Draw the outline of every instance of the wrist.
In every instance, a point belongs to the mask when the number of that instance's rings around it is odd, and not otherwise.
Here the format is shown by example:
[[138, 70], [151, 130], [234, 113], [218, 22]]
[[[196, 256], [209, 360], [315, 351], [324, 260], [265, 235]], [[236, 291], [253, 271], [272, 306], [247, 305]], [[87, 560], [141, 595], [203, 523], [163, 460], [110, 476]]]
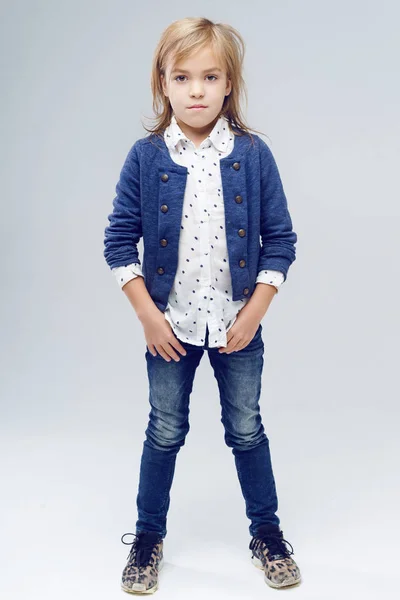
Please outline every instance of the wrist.
[[159, 315], [160, 311], [154, 303], [149, 303], [137, 310], [137, 316], [139, 320], [140, 320], [142, 324], [146, 324], [149, 320], [153, 320], [155, 317]]

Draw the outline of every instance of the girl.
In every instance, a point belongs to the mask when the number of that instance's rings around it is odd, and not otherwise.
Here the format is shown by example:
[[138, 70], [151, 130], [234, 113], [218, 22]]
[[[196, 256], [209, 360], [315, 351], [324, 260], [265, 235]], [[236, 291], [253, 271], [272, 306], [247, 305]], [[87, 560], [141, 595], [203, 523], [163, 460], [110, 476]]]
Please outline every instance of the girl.
[[[189, 401], [196, 369], [206, 349], [218, 384], [226, 444], [231, 447], [249, 521], [251, 561], [265, 573], [265, 581], [275, 589], [300, 583], [300, 570], [291, 556], [276, 512], [278, 503], [268, 441], [262, 422], [259, 405], [264, 350], [261, 321], [295, 257], [296, 238], [276, 163], [268, 147], [258, 135], [252, 135], [241, 117], [240, 95], [244, 88], [242, 73], [244, 43], [239, 33], [229, 25], [215, 23], [205, 18], [186, 18], [172, 23], [163, 33], [155, 51], [151, 82], [157, 125], [134, 143], [123, 165], [105, 235], [104, 258], [136, 312], [144, 330], [151, 411], [143, 445], [137, 501], [138, 519], [133, 541], [122, 576], [122, 589], [135, 594], [156, 592], [163, 559], [163, 544], [176, 458], [189, 430]], [[143, 266], [139, 259], [137, 245], [143, 235]]]

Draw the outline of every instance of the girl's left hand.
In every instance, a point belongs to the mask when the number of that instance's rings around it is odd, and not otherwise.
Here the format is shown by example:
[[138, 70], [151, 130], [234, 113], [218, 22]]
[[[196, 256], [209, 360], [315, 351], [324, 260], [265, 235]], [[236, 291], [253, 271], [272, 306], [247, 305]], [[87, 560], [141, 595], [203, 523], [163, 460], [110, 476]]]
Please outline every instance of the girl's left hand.
[[240, 351], [248, 345], [254, 337], [258, 329], [260, 322], [258, 319], [253, 317], [249, 314], [243, 313], [243, 309], [241, 309], [234, 324], [227, 332], [227, 346], [219, 348], [218, 352], [230, 354], [232, 352]]

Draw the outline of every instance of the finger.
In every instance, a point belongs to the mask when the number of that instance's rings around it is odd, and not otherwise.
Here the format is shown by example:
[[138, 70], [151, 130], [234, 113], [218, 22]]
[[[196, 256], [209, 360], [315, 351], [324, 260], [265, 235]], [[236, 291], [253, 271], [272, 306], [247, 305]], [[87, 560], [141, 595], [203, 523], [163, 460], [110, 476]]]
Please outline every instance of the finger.
[[229, 330], [226, 335], [227, 341], [227, 345], [222, 347], [220, 347], [219, 352], [222, 353], [226, 353], [229, 351], [231, 346], [230, 345], [231, 341], [234, 336], [234, 335], [231, 330]]
[[157, 356], [157, 352], [155, 348], [154, 344], [149, 345], [151, 346], [147, 345], [148, 350], [153, 357]]
[[176, 352], [175, 352], [173, 347], [172, 347], [171, 343], [167, 342], [163, 345], [164, 350], [168, 353], [167, 354], [170, 356], [176, 361], [179, 361], [180, 359], [180, 358]]
[[165, 351], [163, 347], [160, 344], [155, 346], [159, 355], [163, 357], [168, 363], [169, 361], [170, 363], [171, 359], [167, 353]]
[[229, 354], [233, 349], [236, 343], [236, 339], [233, 335], [227, 343], [227, 346], [222, 349], [223, 352]]
[[239, 350], [243, 342], [244, 341], [240, 338], [236, 337], [231, 339], [233, 340], [232, 341], [229, 352], [235, 352]]
[[237, 352], [238, 352], [245, 348], [247, 346], [247, 342], [243, 342], [242, 340], [242, 343], [238, 346], [235, 348], [236, 353]]
[[169, 342], [169, 343], [184, 356], [187, 354], [186, 350], [181, 344], [178, 339], [176, 337]]

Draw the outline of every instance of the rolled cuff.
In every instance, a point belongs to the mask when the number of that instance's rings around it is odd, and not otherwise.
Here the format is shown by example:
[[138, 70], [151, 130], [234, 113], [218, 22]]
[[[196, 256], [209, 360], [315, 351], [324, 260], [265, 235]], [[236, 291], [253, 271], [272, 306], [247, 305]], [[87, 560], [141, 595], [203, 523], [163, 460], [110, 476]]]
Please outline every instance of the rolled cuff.
[[275, 287], [278, 294], [279, 287], [280, 287], [285, 280], [285, 276], [282, 272], [274, 270], [260, 270], [256, 279], [256, 283], [263, 283], [271, 285]]
[[127, 283], [138, 276], [144, 277], [141, 266], [137, 263], [132, 263], [126, 266], [115, 267], [110, 270], [114, 273], [116, 278], [117, 282], [121, 289]]

